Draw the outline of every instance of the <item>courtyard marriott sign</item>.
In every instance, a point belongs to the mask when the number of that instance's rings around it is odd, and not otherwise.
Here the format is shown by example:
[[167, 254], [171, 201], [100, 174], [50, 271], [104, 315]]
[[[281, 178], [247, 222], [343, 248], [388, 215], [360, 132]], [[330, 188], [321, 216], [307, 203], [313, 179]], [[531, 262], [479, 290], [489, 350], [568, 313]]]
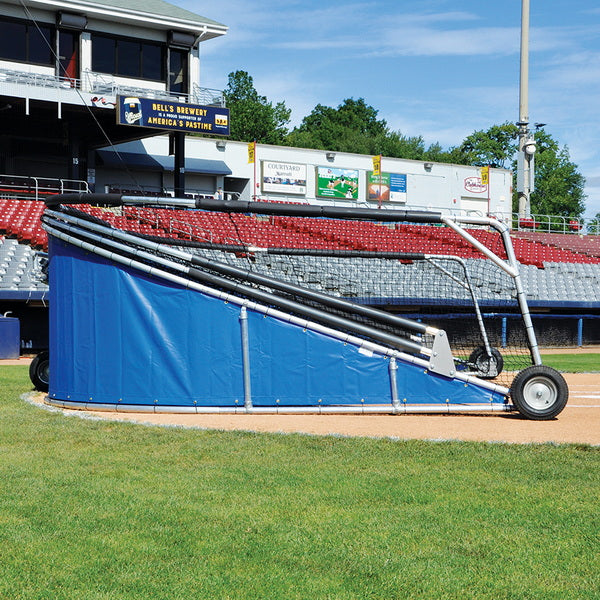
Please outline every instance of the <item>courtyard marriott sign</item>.
[[155, 128], [166, 130], [201, 133], [207, 133], [213, 135], [229, 135], [229, 110], [221, 107], [195, 105], [191, 104], [128, 96], [117, 96], [117, 124]]

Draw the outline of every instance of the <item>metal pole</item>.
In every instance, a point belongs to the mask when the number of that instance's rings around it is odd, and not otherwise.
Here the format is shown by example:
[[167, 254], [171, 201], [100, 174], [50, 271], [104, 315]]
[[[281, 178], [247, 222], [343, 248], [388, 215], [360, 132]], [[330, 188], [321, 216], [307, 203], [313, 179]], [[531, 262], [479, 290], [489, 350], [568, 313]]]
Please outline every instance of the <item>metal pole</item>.
[[185, 195], [185, 133], [181, 132], [176, 132], [173, 134], [174, 138], [174, 188], [175, 196], [182, 199]]
[[522, 0], [521, 21], [520, 75], [519, 102], [519, 120], [517, 124], [519, 129], [517, 188], [519, 195], [519, 205], [518, 210], [519, 218], [529, 217], [531, 213], [530, 203], [531, 185], [531, 172], [533, 154], [535, 146], [530, 145], [532, 141], [529, 130], [528, 86], [529, 70], [529, 0]]
[[244, 392], [244, 405], [247, 411], [252, 410], [251, 384], [250, 369], [249, 346], [248, 325], [247, 310], [246, 306], [242, 306], [240, 310], [240, 315], [239, 317], [241, 329], [242, 353], [243, 372]]
[[395, 357], [390, 358], [389, 368], [390, 384], [392, 404], [396, 409], [400, 408], [401, 404], [399, 400], [397, 389], [397, 372], [398, 368], [397, 363]]

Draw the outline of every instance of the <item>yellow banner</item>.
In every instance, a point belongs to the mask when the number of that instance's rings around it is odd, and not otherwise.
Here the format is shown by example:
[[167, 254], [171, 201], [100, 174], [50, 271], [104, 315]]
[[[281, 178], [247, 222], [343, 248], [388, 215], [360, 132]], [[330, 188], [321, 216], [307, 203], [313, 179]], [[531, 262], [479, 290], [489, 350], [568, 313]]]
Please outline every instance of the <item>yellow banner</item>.
[[382, 157], [381, 155], [377, 155], [372, 157], [373, 165], [373, 175], [376, 176], [380, 176], [381, 174], [381, 161]]
[[255, 161], [255, 149], [256, 143], [252, 142], [248, 144], [248, 164], [254, 163]]
[[484, 166], [486, 167], [481, 167], [480, 171], [481, 177], [481, 184], [484, 185], [488, 185], [489, 183], [489, 166]]

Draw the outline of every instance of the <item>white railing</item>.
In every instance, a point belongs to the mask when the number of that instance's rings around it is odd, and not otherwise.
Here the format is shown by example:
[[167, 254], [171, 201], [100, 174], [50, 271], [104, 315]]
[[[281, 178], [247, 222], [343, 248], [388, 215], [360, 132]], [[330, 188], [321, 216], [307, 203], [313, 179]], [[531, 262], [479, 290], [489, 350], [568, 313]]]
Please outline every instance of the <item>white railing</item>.
[[50, 195], [62, 193], [90, 193], [89, 187], [87, 181], [66, 179], [0, 174], [0, 197], [19, 199], [41, 200]]
[[534, 231], [560, 233], [583, 233], [585, 229], [585, 221], [576, 217], [563, 216], [559, 215], [536, 214], [532, 214], [528, 217], [522, 217], [517, 213], [512, 213], [513, 229], [520, 231]]
[[24, 72], [5, 69], [0, 69], [0, 84], [5, 83], [9, 83], [23, 85], [29, 87], [58, 88], [64, 89], [75, 88], [79, 88], [81, 84], [80, 80], [61, 77], [57, 77], [53, 75], [30, 72]]
[[0, 69], [0, 83], [15, 84], [36, 88], [72, 89], [111, 98], [121, 95], [173, 100], [182, 102], [223, 107], [225, 106], [224, 95], [222, 91], [194, 85], [191, 94], [172, 93], [164, 90], [126, 85], [116, 82], [112, 76], [89, 71], [83, 73], [82, 79], [78, 79], [37, 73]]

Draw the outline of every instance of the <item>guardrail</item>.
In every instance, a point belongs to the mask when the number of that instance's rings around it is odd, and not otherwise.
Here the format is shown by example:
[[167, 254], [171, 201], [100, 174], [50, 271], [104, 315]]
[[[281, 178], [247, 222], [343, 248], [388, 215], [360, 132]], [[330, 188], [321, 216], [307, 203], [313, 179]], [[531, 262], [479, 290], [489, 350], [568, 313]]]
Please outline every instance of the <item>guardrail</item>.
[[61, 193], [90, 193], [89, 187], [87, 181], [79, 180], [39, 177], [0, 174], [0, 196], [3, 196], [16, 199], [42, 200], [49, 195]]
[[585, 226], [585, 221], [576, 217], [568, 216], [540, 214], [533, 214], [528, 217], [522, 217], [517, 213], [513, 213], [512, 216], [513, 223], [512, 224], [513, 229], [520, 231], [534, 231], [558, 233], [583, 233]]
[[103, 97], [107, 96], [112, 97], [119, 95], [135, 96], [160, 99], [167, 99], [205, 105], [224, 107], [225, 103], [224, 95], [222, 91], [194, 85], [191, 94], [172, 93], [168, 91], [143, 87], [129, 86], [116, 82], [113, 77], [90, 71], [85, 71], [81, 79], [55, 76], [48, 74], [16, 71], [7, 69], [0, 69], [0, 83], [10, 83], [33, 87], [38, 87], [60, 89], [72, 89], [90, 93]]

